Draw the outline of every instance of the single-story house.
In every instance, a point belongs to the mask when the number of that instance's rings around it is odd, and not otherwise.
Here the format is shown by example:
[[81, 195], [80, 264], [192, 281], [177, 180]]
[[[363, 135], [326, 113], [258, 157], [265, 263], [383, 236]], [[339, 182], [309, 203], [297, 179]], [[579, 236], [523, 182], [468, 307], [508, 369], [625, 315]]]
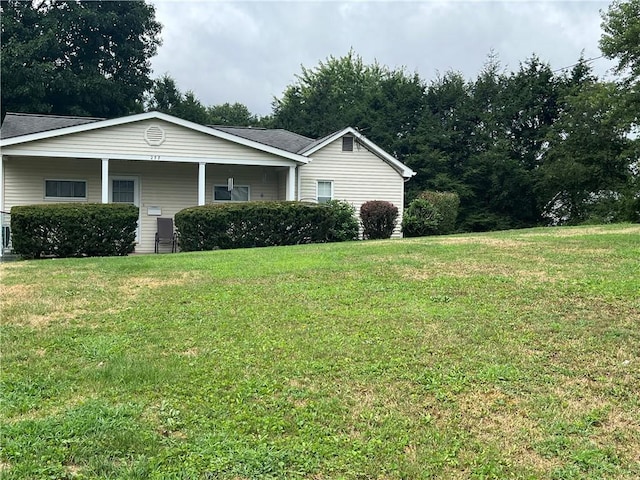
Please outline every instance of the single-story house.
[[[111, 119], [14, 113], [7, 113], [0, 131], [0, 211], [9, 212], [12, 206], [52, 202], [130, 202], [140, 207], [136, 253], [153, 252], [158, 217], [172, 217], [183, 208], [217, 202], [244, 201], [293, 200], [322, 202], [333, 198], [348, 201], [358, 210], [367, 200], [385, 200], [395, 204], [402, 213], [405, 182], [416, 173], [352, 128], [346, 128], [316, 140], [282, 129], [199, 125], [157, 111]], [[5, 228], [11, 217], [4, 212], [2, 218]], [[393, 235], [401, 236], [399, 227]]]

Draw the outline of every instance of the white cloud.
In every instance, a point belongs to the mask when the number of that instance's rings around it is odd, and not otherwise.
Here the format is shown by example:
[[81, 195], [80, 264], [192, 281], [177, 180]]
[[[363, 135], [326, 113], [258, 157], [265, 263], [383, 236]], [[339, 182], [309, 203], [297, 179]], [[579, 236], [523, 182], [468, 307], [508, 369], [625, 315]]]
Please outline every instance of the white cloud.
[[[483, 66], [490, 49], [495, 50], [504, 66], [511, 70], [534, 53], [557, 69], [575, 63], [583, 49], [587, 58], [599, 56], [600, 19], [599, 10], [607, 8], [608, 2], [499, 1], [329, 2], [266, 2], [170, 1], [156, 0], [157, 18], [164, 24], [163, 34], [164, 44], [152, 62], [156, 76], [167, 72], [175, 78], [181, 91], [192, 90], [205, 106], [236, 101], [246, 104], [253, 113], [270, 114], [273, 96], [280, 96], [287, 85], [293, 83], [301, 65], [311, 68], [331, 55], [338, 57], [347, 53], [351, 47], [367, 62], [377, 61], [392, 68], [404, 66], [409, 72], [417, 71], [425, 81], [433, 80], [437, 73], [452, 69], [460, 71], [468, 78], [474, 78]], [[597, 74], [604, 74], [610, 63], [603, 59], [593, 62]]]

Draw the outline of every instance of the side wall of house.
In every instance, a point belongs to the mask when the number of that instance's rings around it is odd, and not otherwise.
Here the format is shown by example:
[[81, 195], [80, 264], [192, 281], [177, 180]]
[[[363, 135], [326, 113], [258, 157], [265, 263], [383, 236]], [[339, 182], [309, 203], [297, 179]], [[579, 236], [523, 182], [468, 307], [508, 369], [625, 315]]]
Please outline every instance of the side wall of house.
[[333, 181], [333, 199], [347, 201], [355, 207], [358, 214], [362, 204], [371, 200], [384, 200], [390, 202], [400, 209], [398, 221], [393, 237], [401, 237], [400, 223], [402, 216], [404, 197], [404, 178], [387, 163], [358, 143], [355, 142], [353, 151], [342, 152], [342, 139], [340, 138], [311, 155], [311, 161], [306, 165], [300, 167], [301, 182], [300, 187], [300, 200], [317, 200], [317, 181]]

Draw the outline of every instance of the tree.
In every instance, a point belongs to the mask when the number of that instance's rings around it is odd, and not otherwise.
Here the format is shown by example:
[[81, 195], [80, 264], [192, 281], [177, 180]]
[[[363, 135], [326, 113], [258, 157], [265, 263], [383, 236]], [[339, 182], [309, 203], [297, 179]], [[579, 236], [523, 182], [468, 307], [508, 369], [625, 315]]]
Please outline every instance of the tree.
[[576, 224], [588, 221], [605, 222], [631, 220], [627, 206], [634, 201], [638, 191], [631, 190], [634, 180], [631, 169], [632, 159], [630, 146], [632, 142], [627, 136], [628, 128], [618, 111], [623, 94], [618, 86], [612, 83], [602, 83], [595, 80], [581, 85], [566, 97], [563, 111], [547, 135], [547, 141], [539, 174], [539, 195], [545, 206], [545, 215], [552, 224]]
[[401, 159], [407, 148], [407, 138], [418, 124], [421, 112], [424, 86], [417, 74], [411, 75], [402, 70], [391, 70], [377, 63], [366, 65], [361, 57], [350, 51], [346, 56], [338, 58], [330, 57], [313, 69], [302, 67], [302, 73], [296, 76], [297, 81], [286, 88], [281, 99], [275, 99], [273, 103], [273, 126], [288, 129], [312, 138], [318, 138], [348, 126], [356, 128], [384, 149], [395, 154]]
[[209, 123], [215, 125], [242, 126], [254, 126], [260, 124], [260, 119], [251, 113], [247, 107], [243, 104], [237, 102], [233, 104], [227, 103], [220, 105], [208, 107], [207, 111], [209, 119]]
[[160, 41], [159, 37], [161, 26], [155, 19], [155, 8], [143, 1], [52, 1], [28, 2], [10, 0], [1, 2], [1, 31], [2, 35], [1, 58], [1, 98], [3, 115], [8, 110], [14, 111], [113, 117], [143, 110], [143, 94], [151, 85], [149, 59], [155, 54]]
[[640, 123], [640, 0], [617, 0], [610, 5], [608, 10], [602, 13], [602, 24], [603, 34], [600, 41], [600, 47], [605, 57], [619, 60], [615, 70], [617, 74], [624, 74], [622, 84], [626, 91], [623, 107], [620, 111], [630, 125], [635, 125], [636, 133], [640, 133], [639, 127]]
[[189, 90], [184, 95], [181, 101], [175, 108], [175, 110], [172, 114], [180, 118], [200, 124], [206, 124], [210, 123], [207, 108], [198, 100], [193, 92]]
[[145, 102], [146, 111], [157, 111], [168, 114], [174, 114], [178, 106], [183, 100], [183, 96], [178, 88], [174, 79], [167, 74], [165, 74], [153, 82]]
[[228, 104], [206, 107], [200, 102], [192, 91], [188, 91], [184, 94], [179, 90], [174, 79], [166, 73], [154, 81], [149, 93], [145, 100], [145, 107], [147, 111], [158, 111], [200, 124], [238, 126], [251, 126], [260, 124], [262, 120], [251, 114], [248, 108], [240, 103]]
[[602, 13], [602, 21], [601, 26], [604, 32], [600, 41], [600, 47], [604, 55], [610, 59], [617, 59], [616, 74], [627, 72], [629, 81], [634, 82], [640, 79], [640, 0], [616, 0], [609, 7], [607, 11]]

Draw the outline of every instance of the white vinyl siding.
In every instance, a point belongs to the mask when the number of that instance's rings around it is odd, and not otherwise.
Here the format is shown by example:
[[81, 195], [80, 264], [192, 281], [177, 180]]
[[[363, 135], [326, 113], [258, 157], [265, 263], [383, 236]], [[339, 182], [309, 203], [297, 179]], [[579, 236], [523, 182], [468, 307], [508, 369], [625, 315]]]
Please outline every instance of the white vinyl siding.
[[5, 158], [4, 163], [5, 174], [4, 203], [5, 208], [8, 212], [12, 206], [34, 204], [47, 202], [78, 201], [77, 198], [68, 199], [58, 198], [45, 198], [45, 181], [60, 179], [70, 180], [81, 179], [86, 183], [86, 197], [81, 200], [96, 203], [101, 201], [101, 191], [100, 160], [94, 160], [58, 159], [54, 160], [43, 158]]
[[[144, 120], [138, 122], [50, 138], [7, 147], [7, 155], [16, 152], [25, 151], [46, 153], [51, 151], [67, 152], [74, 157], [80, 153], [104, 155], [104, 158], [109, 158], [110, 154], [133, 155], [141, 155], [153, 160], [171, 157], [212, 159], [216, 158], [228, 160], [247, 161], [276, 160], [280, 163], [290, 162], [279, 156], [258, 150], [177, 125], [158, 120]], [[145, 132], [149, 126], [161, 126], [166, 136], [161, 145], [149, 145], [145, 139]]]
[[357, 142], [354, 143], [354, 150], [347, 155], [342, 152], [342, 137], [311, 155], [312, 161], [299, 168], [301, 179], [301, 199], [316, 198], [317, 182], [329, 178], [333, 180], [333, 199], [346, 201], [352, 204], [358, 213], [361, 205], [365, 202], [371, 200], [382, 200], [392, 202], [399, 210], [399, 217], [394, 237], [401, 237], [400, 223], [402, 216], [404, 197], [404, 180], [400, 174], [386, 162]]

